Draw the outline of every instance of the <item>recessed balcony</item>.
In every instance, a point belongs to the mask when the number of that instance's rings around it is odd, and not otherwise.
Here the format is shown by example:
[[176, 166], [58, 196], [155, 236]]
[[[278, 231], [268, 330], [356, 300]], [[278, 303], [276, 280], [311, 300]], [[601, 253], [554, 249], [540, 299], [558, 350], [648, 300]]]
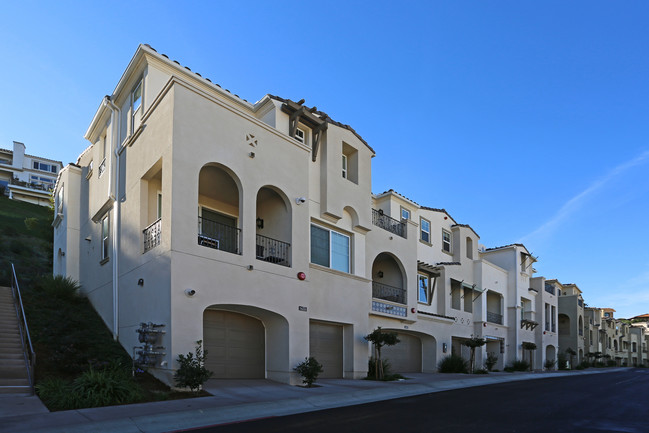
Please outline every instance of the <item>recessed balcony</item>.
[[198, 245], [236, 254], [240, 254], [239, 246], [239, 242], [241, 231], [239, 228], [205, 218], [199, 216], [198, 221]]
[[384, 214], [382, 210], [372, 209], [372, 221], [374, 225], [390, 232], [399, 236], [403, 238], [407, 238], [406, 223], [392, 218]]

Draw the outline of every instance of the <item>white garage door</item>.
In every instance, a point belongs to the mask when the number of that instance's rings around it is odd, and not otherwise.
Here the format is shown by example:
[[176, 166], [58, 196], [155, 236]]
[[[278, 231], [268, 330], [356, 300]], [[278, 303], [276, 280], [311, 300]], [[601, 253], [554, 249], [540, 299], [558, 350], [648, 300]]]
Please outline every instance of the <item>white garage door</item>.
[[384, 346], [382, 349], [382, 358], [387, 359], [391, 367], [390, 371], [394, 373], [422, 372], [422, 346], [421, 341], [418, 337], [406, 334], [397, 334], [400, 342], [393, 346]]
[[265, 336], [263, 324], [259, 320], [242, 314], [224, 311], [206, 310], [204, 316], [204, 347], [207, 351], [205, 367], [214, 373], [213, 378], [230, 379], [253, 379], [265, 377]]
[[323, 365], [323, 372], [318, 376], [321, 378], [343, 378], [343, 327], [339, 325], [312, 322], [310, 325], [310, 356], [315, 357], [318, 362]]

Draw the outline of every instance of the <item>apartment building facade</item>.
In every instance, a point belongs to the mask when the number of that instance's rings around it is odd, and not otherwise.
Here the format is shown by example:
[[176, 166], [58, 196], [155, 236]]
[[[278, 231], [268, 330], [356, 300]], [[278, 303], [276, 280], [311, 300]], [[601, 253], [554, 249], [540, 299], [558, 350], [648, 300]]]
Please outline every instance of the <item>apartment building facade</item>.
[[484, 337], [488, 344], [477, 351], [477, 365], [482, 366], [488, 352], [500, 357], [496, 369], [524, 356], [523, 342], [537, 344], [532, 360], [537, 368], [556, 357], [559, 348], [557, 295], [546, 290], [546, 279], [533, 276], [534, 257], [521, 243], [486, 250], [480, 243], [480, 237], [470, 226], [456, 222], [446, 210], [422, 206], [393, 191], [371, 194], [371, 161], [375, 152], [355, 130], [304, 104], [268, 94], [254, 104], [244, 100], [143, 44], [136, 52], [113, 93], [102, 101], [85, 136], [91, 144], [76, 161], [59, 172], [55, 193], [54, 273], [76, 278], [100, 315], [129, 354], [141, 345], [142, 322], [165, 326], [152, 354], [151, 373], [171, 384], [177, 355], [191, 351], [200, 339], [209, 353], [206, 366], [220, 378], [265, 378], [288, 383], [300, 383], [292, 368], [307, 356], [315, 356], [325, 367], [322, 377], [359, 378], [366, 376], [371, 349], [363, 337], [378, 327], [399, 333], [400, 344], [384, 350], [396, 372], [434, 372], [441, 357], [454, 353], [469, 357], [463, 342], [472, 337]]
[[51, 194], [59, 172], [63, 166], [61, 161], [57, 161], [42, 157], [26, 154], [24, 143], [13, 141], [13, 149], [0, 149], [0, 184], [9, 198], [49, 207]]

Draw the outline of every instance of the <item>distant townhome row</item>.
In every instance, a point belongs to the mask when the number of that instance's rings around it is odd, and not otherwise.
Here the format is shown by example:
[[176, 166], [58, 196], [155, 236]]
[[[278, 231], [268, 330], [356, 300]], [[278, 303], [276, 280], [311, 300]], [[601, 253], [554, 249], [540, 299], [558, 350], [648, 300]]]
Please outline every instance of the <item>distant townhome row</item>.
[[[58, 175], [55, 193], [54, 273], [75, 278], [112, 331], [129, 353], [138, 353], [154, 375], [171, 384], [177, 355], [192, 351], [197, 340], [202, 340], [208, 352], [207, 367], [219, 378], [265, 378], [293, 384], [301, 382], [292, 367], [312, 355], [325, 366], [322, 377], [358, 379], [366, 376], [372, 347], [362, 338], [378, 327], [398, 333], [401, 342], [384, 350], [394, 372], [435, 372], [441, 359], [453, 353], [468, 358], [467, 339], [482, 337], [487, 343], [476, 351], [478, 367], [484, 365], [488, 354], [498, 358], [495, 369], [525, 359], [536, 368], [552, 367], [563, 349], [562, 329], [571, 329], [564, 344], [587, 354], [602, 344], [571, 334], [589, 318], [581, 306], [569, 311], [573, 288], [534, 275], [535, 258], [522, 243], [486, 249], [472, 227], [457, 222], [446, 210], [422, 206], [392, 190], [379, 194], [371, 193], [371, 160], [376, 153], [355, 130], [300, 102], [269, 95], [251, 104], [145, 45], [140, 45], [113, 93], [102, 101], [85, 135], [91, 145]], [[141, 342], [142, 324], [153, 323], [163, 329], [154, 345]]]

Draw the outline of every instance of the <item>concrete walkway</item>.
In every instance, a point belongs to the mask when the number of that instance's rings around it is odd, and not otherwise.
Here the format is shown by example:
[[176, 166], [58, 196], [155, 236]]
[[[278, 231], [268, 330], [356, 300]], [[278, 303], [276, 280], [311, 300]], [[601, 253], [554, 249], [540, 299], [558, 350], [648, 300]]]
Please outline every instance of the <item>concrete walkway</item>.
[[531, 380], [574, 375], [600, 374], [626, 370], [619, 368], [562, 372], [506, 373], [492, 373], [488, 375], [444, 374], [408, 374], [409, 380], [394, 382], [380, 382], [360, 380], [342, 380], [330, 379], [317, 381], [318, 387], [309, 389], [281, 384], [265, 380], [210, 380], [205, 388], [214, 396], [190, 399], [45, 413], [37, 405], [31, 406], [26, 403], [21, 406], [4, 398], [0, 400], [0, 432], [63, 432], [67, 433], [110, 432], [167, 432], [268, 417], [287, 415], [456, 389], [522, 380]]

